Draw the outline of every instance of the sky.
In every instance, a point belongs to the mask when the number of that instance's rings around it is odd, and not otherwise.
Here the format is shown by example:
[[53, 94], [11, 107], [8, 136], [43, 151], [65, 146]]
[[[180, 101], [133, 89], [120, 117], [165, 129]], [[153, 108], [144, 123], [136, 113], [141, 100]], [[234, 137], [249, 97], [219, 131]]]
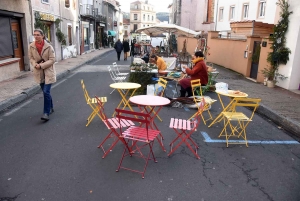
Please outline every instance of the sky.
[[[155, 7], [155, 11], [158, 12], [168, 12], [168, 6], [174, 1], [172, 0], [148, 0], [148, 3], [154, 5]], [[116, 0], [120, 3], [121, 7], [121, 10], [124, 12], [129, 12], [130, 10], [130, 3], [137, 1], [135, 0]], [[145, 0], [140, 0], [143, 1], [145, 2]]]

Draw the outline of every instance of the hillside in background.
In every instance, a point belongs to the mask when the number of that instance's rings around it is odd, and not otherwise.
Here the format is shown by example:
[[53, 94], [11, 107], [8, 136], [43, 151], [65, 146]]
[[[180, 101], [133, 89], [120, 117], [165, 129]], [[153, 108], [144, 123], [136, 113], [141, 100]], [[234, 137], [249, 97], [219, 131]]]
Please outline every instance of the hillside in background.
[[167, 12], [158, 12], [160, 13], [156, 13], [156, 18], [160, 20], [161, 22], [165, 21], [169, 22], [169, 13]]

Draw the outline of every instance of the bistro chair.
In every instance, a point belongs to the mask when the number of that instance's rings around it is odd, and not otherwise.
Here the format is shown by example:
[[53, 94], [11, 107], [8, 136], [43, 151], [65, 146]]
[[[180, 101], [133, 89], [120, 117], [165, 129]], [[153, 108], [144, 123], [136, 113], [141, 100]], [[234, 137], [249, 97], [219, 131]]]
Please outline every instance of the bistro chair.
[[[168, 81], [162, 78], [159, 78], [158, 83], [156, 84], [160, 85], [155, 89], [154, 95], [163, 97], [164, 96], [164, 92], [166, 88]], [[156, 116], [162, 123], [162, 119], [158, 116], [160, 115], [156, 115]], [[147, 107], [151, 110], [153, 108], [150, 106]]]
[[[199, 147], [195, 141], [191, 138], [191, 135], [195, 132], [197, 128], [200, 123], [200, 116], [204, 110], [205, 105], [205, 101], [203, 97], [202, 98], [198, 108], [197, 115], [191, 120], [179, 119], [175, 118], [171, 118], [170, 122], [169, 127], [173, 129], [177, 135], [177, 136], [170, 144], [171, 149], [168, 155], [169, 156], [173, 153], [184, 143], [186, 144], [186, 145], [192, 152], [195, 155], [197, 159], [201, 159], [197, 152], [199, 148]], [[176, 146], [173, 148], [174, 143], [175, 143], [177, 142]], [[193, 148], [194, 145], [194, 150]]]
[[[202, 98], [207, 99], [205, 100], [204, 111], [207, 111], [209, 118], [207, 119], [205, 119], [202, 112], [200, 114], [204, 124], [206, 125], [206, 121], [211, 120], [213, 119], [211, 114], [209, 110], [214, 102], [216, 102], [216, 100], [214, 100], [209, 97], [204, 97], [202, 93], [202, 88], [201, 84], [200, 79], [195, 79], [197, 80], [191, 80], [191, 85], [193, 96], [194, 103], [195, 103], [199, 111], [199, 101], [202, 101]], [[199, 88], [200, 92], [200, 96], [196, 96], [195, 93], [198, 88]], [[190, 119], [194, 118], [197, 115], [199, 115], [198, 110], [196, 113], [189, 118]]]
[[[124, 82], [126, 78], [126, 76], [119, 76], [114, 73], [110, 66], [107, 67], [107, 68], [113, 82], [117, 83], [120, 82]], [[113, 89], [110, 94], [112, 94], [115, 89]]]
[[119, 70], [118, 66], [116, 62], [112, 63], [114, 71], [117, 76], [126, 76], [130, 73], [121, 73]]
[[[97, 101], [97, 105], [100, 117], [101, 117], [102, 121], [105, 125], [110, 131], [109, 133], [99, 145], [98, 148], [100, 148], [103, 150], [104, 154], [102, 157], [103, 159], [107, 156], [106, 155], [110, 153], [115, 146], [119, 141], [123, 142], [123, 144], [127, 145], [123, 138], [120, 138], [119, 134], [118, 133], [118, 129], [123, 127], [127, 127], [135, 125], [131, 120], [123, 120], [119, 122], [120, 121], [116, 118], [107, 118], [107, 117], [104, 111], [103, 103], [100, 98], [96, 97], [95, 97]], [[112, 139], [112, 142], [108, 144], [111, 146], [106, 150], [104, 148], [106, 141], [110, 139]]]
[[[142, 125], [136, 126], [131, 126], [126, 129], [120, 126], [119, 133], [121, 139], [122, 137], [127, 144], [124, 149], [119, 165], [116, 171], [118, 172], [121, 168], [127, 170], [141, 174], [143, 179], [145, 174], [148, 163], [149, 160], [153, 160], [156, 164], [157, 161], [154, 155], [153, 150], [154, 143], [155, 139], [159, 140], [158, 136], [161, 132], [158, 130], [154, 130], [149, 128], [151, 122], [150, 119], [150, 114], [143, 113], [139, 112], [135, 112], [126, 110], [116, 109], [117, 115], [115, 116], [119, 119], [120, 125], [122, 121], [127, 121], [131, 120], [131, 121], [140, 123]], [[145, 161], [145, 164], [142, 171], [129, 168], [122, 165], [126, 156], [134, 156], [141, 158]], [[149, 148], [146, 155], [144, 149]], [[133, 160], [132, 157], [130, 157], [130, 160]]]
[[[90, 98], [90, 97], [86, 88], [83, 80], [81, 80], [81, 83], [84, 94], [85, 99], [87, 104], [91, 107], [92, 111], [92, 112], [87, 119], [87, 121], [86, 128], [89, 125], [96, 115], [98, 115], [101, 120], [102, 120], [101, 116], [98, 113], [97, 101], [96, 98]], [[103, 104], [106, 102], [107, 102], [107, 98], [105, 97], [96, 97], [100, 99]]]
[[[261, 101], [261, 99], [253, 98], [235, 98], [231, 106], [232, 107], [232, 111], [228, 112], [222, 112], [223, 117], [224, 121], [224, 127], [219, 136], [219, 137], [224, 136], [225, 136], [226, 140], [226, 145], [233, 144], [245, 144], [247, 148], [248, 146], [246, 134], [246, 128], [250, 122], [251, 122], [255, 112], [259, 105]], [[236, 110], [242, 107], [245, 107], [252, 108], [252, 112], [250, 116], [249, 118], [246, 114], [245, 114]], [[244, 141], [235, 141], [229, 142], [229, 138], [232, 138], [230, 137], [235, 137], [244, 139]], [[227, 127], [229, 127], [230, 133], [227, 132]]]

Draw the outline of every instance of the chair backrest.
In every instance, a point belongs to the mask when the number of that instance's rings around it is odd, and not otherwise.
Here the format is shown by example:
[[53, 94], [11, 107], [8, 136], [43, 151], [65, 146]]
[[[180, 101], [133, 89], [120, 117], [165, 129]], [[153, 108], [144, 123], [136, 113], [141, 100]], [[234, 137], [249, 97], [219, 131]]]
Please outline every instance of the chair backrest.
[[153, 94], [157, 95], [159, 92], [159, 96], [163, 96], [164, 94], [164, 92], [166, 88], [168, 81], [162, 78], [159, 78], [158, 83], [157, 84], [163, 88], [161, 92], [160, 90], [160, 94], [159, 91], [158, 91], [160, 87], [156, 88], [155, 93]]
[[260, 104], [261, 100], [262, 99], [254, 98], [250, 98], [244, 97], [246, 98], [235, 98], [232, 104], [233, 111], [236, 111], [236, 108], [239, 107], [244, 107], [253, 108], [251, 116], [249, 119], [251, 120], [253, 117], [256, 110]]
[[89, 103], [91, 99], [87, 91], [83, 80], [81, 80], [82, 90], [83, 88], [84, 96], [85, 98], [87, 103]]
[[116, 62], [115, 62], [111, 64], [113, 65], [113, 69], [114, 70], [116, 74], [120, 73], [118, 66]]
[[112, 80], [115, 80], [116, 78], [116, 76], [113, 72], [110, 66], [107, 67], [107, 68]]
[[95, 97], [97, 101], [98, 108], [99, 114], [102, 120], [105, 121], [107, 120], [107, 117], [104, 111], [103, 103], [99, 97], [95, 96]]
[[197, 80], [191, 80], [191, 86], [193, 95], [195, 98], [195, 92], [198, 87], [200, 88], [200, 96], [202, 96], [202, 91], [200, 79], [195, 79]]
[[202, 97], [201, 100], [201, 102], [198, 102], [196, 103], [198, 108], [197, 115], [196, 115], [194, 120], [196, 120], [195, 124], [196, 122], [195, 126], [196, 128], [199, 124], [201, 119], [200, 117], [204, 110], [205, 105], [206, 103], [204, 97]]
[[[149, 139], [148, 130], [148, 129], [150, 122], [150, 115], [145, 113], [131, 111], [129, 110], [115, 109], [116, 113], [116, 118], [118, 118], [120, 123], [121, 123], [122, 119], [127, 120], [134, 122], [141, 123], [141, 127], [144, 123], [145, 125], [145, 126], [147, 134], [147, 139]], [[122, 133], [122, 128], [120, 128], [120, 133]]]

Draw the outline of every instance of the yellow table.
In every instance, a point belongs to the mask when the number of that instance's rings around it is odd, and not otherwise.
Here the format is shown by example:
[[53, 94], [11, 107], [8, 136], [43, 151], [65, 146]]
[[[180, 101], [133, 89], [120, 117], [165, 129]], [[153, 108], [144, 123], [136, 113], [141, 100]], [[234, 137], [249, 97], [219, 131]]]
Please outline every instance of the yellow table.
[[[122, 103], [123, 103], [123, 109], [127, 106], [129, 107], [132, 112], [133, 110], [129, 103], [129, 98], [133, 96], [136, 90], [141, 87], [141, 85], [136, 83], [126, 82], [118, 82], [120, 83], [116, 83], [110, 84], [111, 89], [112, 88], [117, 89], [122, 98], [117, 108], [118, 109], [120, 108]], [[131, 89], [132, 91], [128, 99], [126, 97], [129, 93]], [[124, 95], [123, 90], [127, 90], [126, 91]], [[116, 112], [114, 112], [112, 116], [114, 116]]]
[[[217, 93], [223, 110], [220, 113], [208, 127], [210, 127], [218, 121], [218, 122], [221, 121], [222, 117], [222, 112], [227, 112], [231, 111], [231, 107], [230, 107], [233, 102], [234, 98], [241, 97], [248, 97], [248, 93], [247, 95], [246, 93], [233, 90], [228, 90], [228, 92], [227, 93], [223, 91], [216, 91], [218, 90], [214, 91]], [[221, 95], [224, 96], [230, 97], [232, 99], [229, 104], [225, 107], [221, 97]]]

